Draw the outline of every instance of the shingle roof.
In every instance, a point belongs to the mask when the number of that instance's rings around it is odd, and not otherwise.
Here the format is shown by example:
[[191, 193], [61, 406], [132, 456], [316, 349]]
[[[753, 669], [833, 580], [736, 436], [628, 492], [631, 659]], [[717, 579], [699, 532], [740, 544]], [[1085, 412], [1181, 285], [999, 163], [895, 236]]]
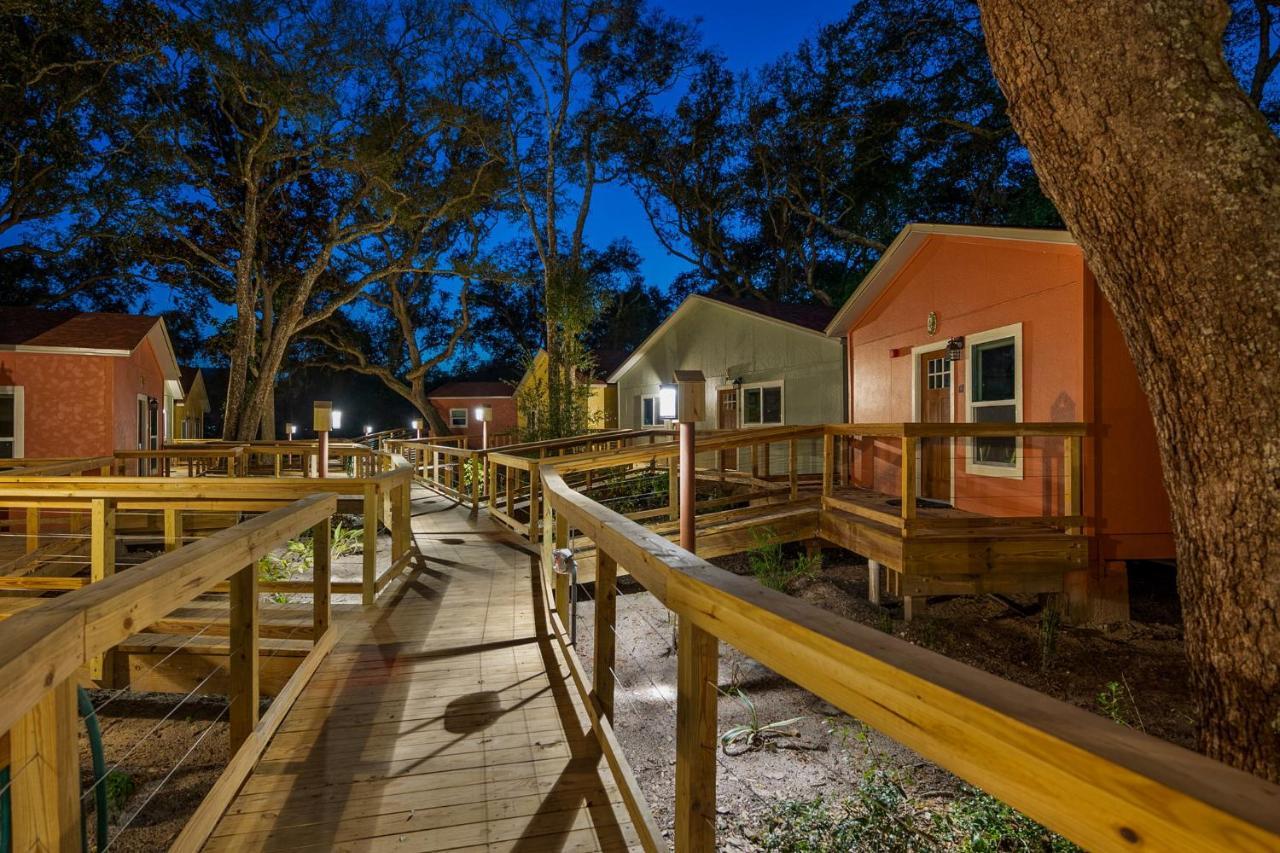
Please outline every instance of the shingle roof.
[[515, 392], [514, 386], [505, 382], [458, 381], [442, 384], [428, 393], [427, 397], [448, 398], [511, 397]]
[[800, 304], [784, 303], [749, 297], [744, 298], [709, 294], [707, 298], [744, 310], [816, 331], [824, 331], [837, 312], [837, 308], [816, 304]]
[[601, 348], [594, 351], [593, 354], [595, 363], [593, 372], [602, 379], [607, 379], [626, 359], [630, 355], [630, 350]]
[[182, 388], [185, 393], [190, 393], [195, 382], [200, 373], [201, 368], [197, 366], [180, 366], [180, 376]]
[[161, 319], [154, 316], [83, 312], [71, 310], [49, 310], [25, 307], [0, 307], [0, 346], [14, 346], [133, 351]]

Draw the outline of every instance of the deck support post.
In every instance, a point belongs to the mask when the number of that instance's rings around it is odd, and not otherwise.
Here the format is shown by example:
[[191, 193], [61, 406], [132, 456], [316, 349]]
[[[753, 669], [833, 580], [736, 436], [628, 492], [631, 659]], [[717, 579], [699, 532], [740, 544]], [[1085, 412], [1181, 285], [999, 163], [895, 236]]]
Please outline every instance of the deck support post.
[[615, 677], [614, 672], [615, 656], [616, 603], [617, 589], [616, 585], [617, 567], [616, 561], [597, 547], [595, 622], [593, 680], [593, 690], [603, 716], [612, 722], [614, 710]]
[[69, 678], [51, 688], [19, 721], [10, 731], [10, 764], [14, 773], [10, 789], [12, 808], [12, 845], [14, 850], [35, 850], [77, 853], [80, 849], [80, 776], [77, 734], [77, 704], [75, 679]]
[[250, 564], [237, 572], [230, 578], [229, 615], [229, 672], [228, 685], [230, 737], [230, 748], [232, 755], [249, 738], [257, 724], [259, 715], [258, 642], [259, 633], [258, 590], [257, 564]]
[[330, 626], [331, 620], [331, 536], [330, 519], [326, 519], [312, 527], [313, 545], [313, 645], [318, 643]]
[[[92, 499], [90, 513], [90, 582], [101, 581], [115, 573], [116, 543], [116, 519], [114, 501], [110, 499]], [[90, 677], [106, 686], [111, 686], [113, 668], [113, 654], [109, 651], [89, 659]], [[168, 538], [166, 529], [166, 544]]]
[[362, 554], [362, 604], [368, 606], [374, 603], [376, 596], [377, 562], [377, 536], [379, 500], [377, 483], [369, 483], [364, 487], [363, 505], [364, 517], [363, 521]]
[[926, 613], [928, 608], [928, 601], [927, 596], [921, 595], [907, 595], [902, 597], [904, 609], [904, 620], [908, 622], [912, 621], [913, 619]]
[[868, 600], [872, 603], [877, 605], [881, 604], [882, 596], [881, 576], [882, 572], [880, 563], [874, 560], [868, 560]]
[[678, 627], [677, 700], [675, 834], [675, 850], [680, 853], [708, 853], [715, 850], [716, 818], [717, 683], [718, 677], [718, 641], [716, 637], [698, 627], [688, 618], [680, 616]]

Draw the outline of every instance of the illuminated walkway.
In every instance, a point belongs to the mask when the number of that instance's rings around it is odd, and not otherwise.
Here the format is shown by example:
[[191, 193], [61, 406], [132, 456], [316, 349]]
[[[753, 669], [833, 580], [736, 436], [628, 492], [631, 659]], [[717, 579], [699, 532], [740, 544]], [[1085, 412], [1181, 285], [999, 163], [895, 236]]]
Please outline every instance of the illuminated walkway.
[[639, 846], [554, 639], [546, 633], [527, 545], [483, 516], [475, 521], [445, 499], [421, 494], [414, 504], [414, 535], [426, 558], [381, 596], [379, 604], [347, 623], [341, 639], [288, 714], [263, 757], [209, 840], [207, 850], [454, 850], [571, 851], [632, 849]]

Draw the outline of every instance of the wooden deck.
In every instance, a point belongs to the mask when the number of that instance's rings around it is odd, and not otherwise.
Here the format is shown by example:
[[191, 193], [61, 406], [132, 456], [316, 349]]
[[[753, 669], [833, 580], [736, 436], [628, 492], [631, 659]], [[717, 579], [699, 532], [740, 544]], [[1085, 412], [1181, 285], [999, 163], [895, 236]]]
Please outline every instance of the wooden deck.
[[548, 633], [528, 545], [487, 518], [469, 519], [467, 511], [442, 498], [418, 495], [413, 506], [414, 539], [425, 558], [392, 584], [376, 605], [347, 622], [335, 648], [307, 685], [205, 847], [209, 850], [624, 850], [639, 846], [555, 639]]

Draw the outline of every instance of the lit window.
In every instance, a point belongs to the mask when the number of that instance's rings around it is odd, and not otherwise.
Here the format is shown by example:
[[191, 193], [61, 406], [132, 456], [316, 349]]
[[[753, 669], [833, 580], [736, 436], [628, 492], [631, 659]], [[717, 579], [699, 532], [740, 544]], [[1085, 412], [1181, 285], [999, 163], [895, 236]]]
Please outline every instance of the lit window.
[[[1020, 326], [977, 337], [969, 346], [970, 383], [969, 420], [974, 423], [1013, 423], [1020, 420]], [[1013, 436], [973, 438], [970, 443], [970, 467], [974, 472], [1010, 476], [1020, 476], [1020, 439]]]
[[783, 392], [782, 383], [748, 385], [742, 388], [742, 421], [744, 426], [783, 425]]
[[450, 408], [450, 426], [456, 428], [465, 428], [467, 425], [467, 410], [464, 408]]

